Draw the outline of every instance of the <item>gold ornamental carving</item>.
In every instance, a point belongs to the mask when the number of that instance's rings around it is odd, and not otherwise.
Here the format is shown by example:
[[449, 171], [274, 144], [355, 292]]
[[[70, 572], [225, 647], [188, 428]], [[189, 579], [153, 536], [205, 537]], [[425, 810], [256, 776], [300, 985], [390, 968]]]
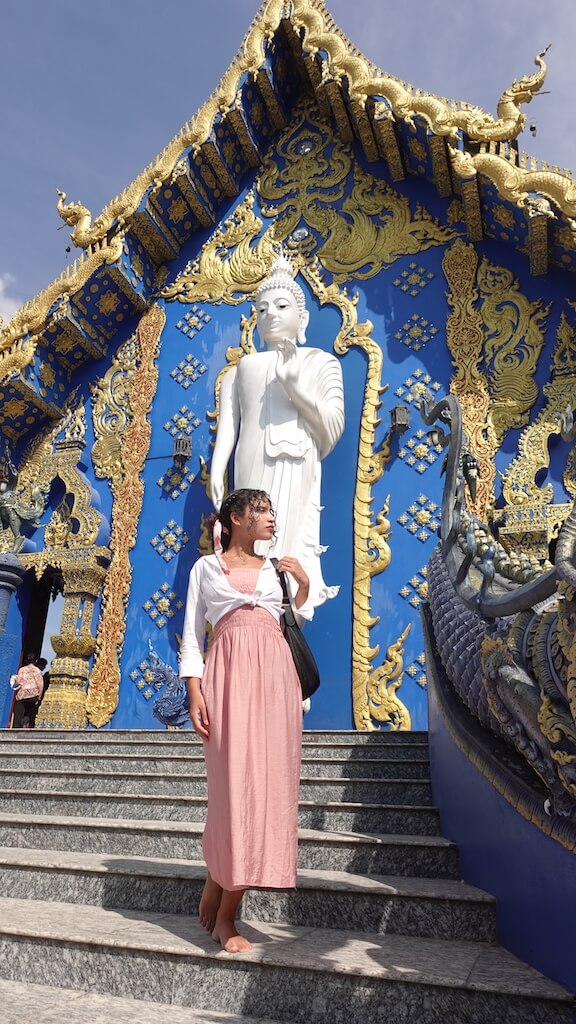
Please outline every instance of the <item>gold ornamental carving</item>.
[[[557, 603], [557, 615], [552, 644], [555, 654], [554, 661], [556, 669], [564, 682], [567, 707], [558, 698], [557, 687], [547, 685], [546, 673], [537, 673], [541, 700], [538, 712], [538, 722], [543, 733], [550, 743], [550, 754], [555, 763], [556, 771], [565, 789], [576, 798], [576, 787], [574, 772], [576, 757], [573, 752], [576, 745], [576, 621], [573, 589], [565, 582], [561, 582], [558, 591], [560, 599]], [[541, 619], [543, 636], [539, 646], [545, 653], [544, 664], [547, 665], [548, 641], [545, 615]]]
[[497, 153], [485, 148], [475, 155], [462, 151], [450, 146], [449, 151], [453, 170], [463, 180], [475, 178], [480, 174], [489, 178], [495, 185], [501, 198], [517, 206], [529, 208], [533, 194], [545, 197], [555, 204], [567, 218], [576, 218], [576, 185], [571, 178], [557, 172], [543, 169], [529, 169], [515, 165], [508, 154]]
[[388, 726], [390, 730], [410, 730], [411, 724], [409, 712], [402, 703], [394, 700], [394, 695], [403, 682], [403, 668], [404, 644], [411, 628], [410, 622], [396, 641], [387, 648], [385, 662], [371, 674], [368, 686], [368, 707], [371, 718]]
[[47, 523], [44, 534], [44, 546], [40, 551], [22, 554], [20, 561], [39, 578], [47, 571], [59, 570], [63, 580], [64, 602], [59, 633], [50, 639], [56, 654], [51, 666], [51, 685], [44, 698], [37, 721], [40, 728], [84, 728], [86, 724], [86, 688], [89, 661], [95, 646], [92, 625], [94, 606], [101, 591], [110, 552], [107, 548], [96, 543], [102, 520], [99, 512], [92, 507], [92, 490], [86, 478], [78, 467], [85, 445], [85, 430], [84, 405], [73, 392], [65, 408], [63, 419], [57, 425], [35, 439], [24, 455], [19, 477], [23, 492], [32, 494], [39, 485], [48, 491], [55, 480], [64, 488], [64, 496]]
[[[104, 587], [95, 661], [90, 677], [87, 699], [88, 718], [93, 725], [100, 727], [110, 721], [118, 702], [120, 679], [120, 662], [126, 627], [125, 616], [132, 575], [130, 552], [134, 546], [142, 507], [144, 489], [142, 472], [151, 437], [150, 411], [157, 387], [158, 375], [157, 360], [162, 332], [166, 318], [163, 310], [157, 304], [144, 314], [137, 329], [137, 363], [134, 369], [129, 350], [123, 353], [130, 376], [130, 389], [128, 394], [122, 371], [115, 365], [95, 395], [97, 442], [101, 446], [96, 451], [98, 476], [109, 475], [114, 498], [112, 530], [110, 544], [112, 556]], [[120, 448], [106, 442], [106, 434], [115, 432], [115, 414], [120, 403], [119, 394], [128, 405], [128, 419], [121, 435]], [[106, 397], [110, 414], [106, 413]]]
[[544, 341], [546, 322], [550, 309], [539, 300], [531, 301], [520, 291], [519, 282], [510, 271], [483, 258], [480, 264], [474, 247], [459, 238], [446, 252], [443, 259], [443, 268], [449, 287], [448, 302], [452, 309], [447, 322], [447, 340], [454, 366], [450, 389], [460, 401], [463, 412], [463, 424], [471, 450], [476, 457], [479, 467], [478, 489], [473, 511], [483, 519], [490, 518], [494, 502], [495, 476], [495, 455], [508, 431], [525, 425], [539, 392], [535, 376]]
[[193, 303], [198, 301], [236, 305], [246, 300], [246, 295], [255, 291], [258, 284], [266, 275], [277, 253], [275, 225], [271, 226], [256, 243], [263, 224], [254, 212], [254, 194], [251, 189], [236, 209], [213, 234], [209, 242], [204, 245], [198, 257], [188, 262], [173, 284], [167, 285], [160, 292], [161, 297], [168, 301], [177, 299], [181, 302]]
[[45, 529], [45, 545], [51, 549], [61, 549], [67, 546], [73, 532], [73, 523], [70, 508], [66, 501], [62, 501], [60, 505], [54, 511]]
[[401, 673], [396, 673], [397, 663], [389, 657], [383, 666], [373, 666], [380, 648], [371, 644], [371, 631], [380, 619], [371, 614], [371, 579], [386, 569], [390, 563], [388, 500], [375, 517], [372, 508], [374, 487], [382, 477], [391, 453], [387, 441], [378, 450], [374, 444], [382, 391], [382, 350], [371, 336], [373, 325], [369, 322], [357, 323], [357, 296], [351, 297], [334, 283], [325, 285], [318, 260], [302, 267], [302, 273], [321, 304], [331, 303], [338, 308], [342, 320], [340, 330], [334, 342], [334, 351], [343, 357], [353, 346], [363, 351], [367, 360], [367, 370], [361, 418], [353, 508], [354, 516], [354, 560], [352, 650], [352, 690], [354, 723], [359, 731], [374, 731], [373, 718], [394, 730], [411, 728], [408, 710], [398, 696], [397, 691], [402, 681]]
[[[386, 183], [364, 171], [352, 155], [352, 150], [335, 136], [329, 124], [314, 115], [312, 111], [304, 109], [298, 122], [283, 134], [274, 151], [264, 162], [257, 184], [264, 216], [277, 218], [285, 239], [303, 224], [317, 232], [320, 239], [316, 254], [323, 267], [330, 272], [336, 282], [341, 283], [352, 277], [363, 279], [371, 277], [403, 256], [421, 252], [433, 245], [443, 245], [454, 238], [454, 231], [438, 222], [419, 204], [412, 214], [409, 200]], [[347, 188], [351, 193], [344, 198]]]
[[48, 491], [54, 480], [59, 479], [64, 487], [65, 498], [46, 526], [44, 550], [20, 556], [28, 568], [33, 568], [39, 579], [48, 566], [58, 565], [62, 548], [66, 550], [66, 557], [70, 557], [70, 553], [95, 547], [102, 520], [100, 513], [92, 505], [93, 494], [88, 480], [78, 467], [85, 444], [85, 429], [84, 406], [73, 393], [64, 409], [64, 417], [56, 426], [35, 438], [23, 457], [18, 479], [19, 493], [29, 501], [37, 487], [42, 486]]
[[[374, 140], [393, 134], [393, 119], [414, 123], [416, 117], [424, 120], [433, 136], [446, 137], [455, 172], [467, 180], [480, 172], [492, 178], [503, 196], [524, 205], [530, 193], [538, 192], [550, 198], [568, 217], [576, 215], [576, 188], [569, 178], [553, 171], [528, 171], [493, 151], [494, 145], [508, 146], [524, 126], [525, 117], [520, 108], [541, 90], [546, 72], [544, 52], [536, 56], [537, 71], [518, 80], [501, 94], [495, 117], [465, 103], [456, 104], [425, 93], [386, 74], [362, 56], [338, 28], [322, 0], [267, 0], [255, 17], [236, 56], [211, 96], [153, 161], [95, 219], [82, 203], [66, 203], [62, 192], [59, 201], [61, 216], [73, 229], [74, 242], [86, 250], [57, 280], [18, 310], [9, 323], [0, 327], [0, 382], [12, 372], [18, 373], [33, 360], [38, 334], [43, 330], [48, 312], [58, 298], [76, 292], [101, 265], [114, 263], [120, 258], [126, 225], [138, 234], [145, 222], [136, 214], [148, 189], [154, 193], [178, 176], [188, 150], [197, 156], [209, 141], [217, 117], [244, 125], [238, 109], [241, 85], [247, 76], [261, 83], [267, 48], [282, 23], [286, 28], [294, 59], [302, 63], [302, 72], [309, 80], [320, 108], [326, 114], [333, 108], [344, 138], [351, 137], [351, 117], [367, 152], [374, 155]], [[459, 151], [450, 143], [460, 132], [481, 145], [481, 152], [475, 155]], [[249, 163], [256, 164], [246, 129], [239, 133], [240, 145], [249, 147]], [[404, 177], [398, 158], [392, 165], [395, 178]], [[205, 223], [205, 211], [195, 202], [196, 215]], [[350, 115], [341, 88], [345, 82]], [[157, 238], [151, 234], [147, 241], [153, 249]], [[315, 63], [320, 55], [321, 71]], [[2, 354], [8, 359], [3, 367]]]
[[[61, 551], [57, 566], [61, 571], [64, 582], [64, 604], [59, 633], [50, 637], [51, 643], [56, 655], [52, 662], [50, 672], [50, 686], [42, 702], [37, 722], [41, 728], [68, 728], [81, 729], [87, 726], [86, 703], [86, 689], [89, 672], [89, 663], [96, 646], [96, 640], [92, 633], [92, 622], [95, 603], [102, 589], [109, 553], [100, 548], [80, 549], [73, 552]], [[98, 558], [105, 564], [98, 564]]]
[[560, 432], [560, 416], [568, 406], [576, 407], [576, 360], [574, 356], [574, 345], [576, 338], [576, 331], [563, 311], [557, 333], [557, 343], [552, 358], [548, 382], [544, 388], [546, 403], [540, 413], [522, 432], [518, 446], [518, 455], [509, 465], [503, 476], [503, 497], [509, 506], [544, 506], [553, 502], [554, 492], [552, 484], [545, 484], [542, 488], [536, 484], [536, 476], [550, 465], [549, 442], [551, 436]]
[[480, 368], [483, 352], [484, 335], [482, 317], [476, 306], [478, 295], [476, 280], [478, 259], [474, 246], [458, 238], [445, 253], [441, 264], [449, 287], [447, 298], [451, 311], [447, 318], [446, 336], [454, 367], [450, 390], [459, 401], [462, 409], [462, 418], [470, 449], [478, 461], [478, 481], [476, 498], [470, 509], [483, 520], [488, 517], [493, 506], [495, 473], [494, 454], [497, 447], [496, 437], [489, 418], [491, 402], [487, 378]]
[[528, 421], [529, 411], [537, 400], [539, 391], [535, 378], [538, 362], [544, 342], [546, 322], [551, 306], [543, 307], [541, 301], [530, 301], [520, 291], [519, 282], [509, 269], [493, 264], [483, 257], [477, 279], [484, 333], [483, 366], [488, 378], [491, 400], [490, 420], [499, 447], [508, 429], [524, 427]]
[[[547, 554], [549, 542], [558, 536], [559, 528], [571, 508], [571, 504], [553, 504], [554, 489], [551, 483], [538, 486], [537, 477], [548, 469], [550, 461], [549, 444], [552, 436], [560, 433], [561, 417], [568, 407], [576, 408], [576, 360], [574, 356], [576, 331], [563, 311], [557, 333], [557, 342], [553, 355], [547, 383], [544, 387], [546, 402], [539, 414], [522, 432], [518, 445], [518, 455], [512, 460], [502, 478], [505, 523], [501, 533], [503, 537], [512, 536], [518, 544], [519, 537], [526, 547], [531, 543], [540, 558]], [[574, 498], [576, 491], [574, 473], [574, 455], [570, 453], [563, 479], [568, 493]]]
[[137, 339], [135, 334], [119, 347], [103, 380], [92, 386], [92, 412], [95, 440], [92, 450], [92, 458], [96, 476], [102, 479], [109, 479], [113, 496], [118, 481], [122, 474], [122, 438], [130, 417], [130, 400], [133, 378], [136, 368], [139, 348]]
[[[363, 170], [345, 146], [335, 136], [330, 125], [305, 108], [295, 125], [284, 132], [271, 155], [265, 160], [255, 188], [262, 204], [262, 214], [271, 221], [267, 226], [255, 212], [255, 193], [251, 191], [171, 284], [161, 289], [160, 296], [169, 301], [239, 304], [252, 294], [260, 280], [266, 276], [281, 244], [289, 242], [302, 230], [308, 239], [295, 245], [299, 253], [310, 258], [314, 254], [338, 284], [352, 277], [363, 279], [371, 277], [403, 256], [420, 252], [434, 245], [443, 245], [454, 238], [454, 230], [440, 224], [420, 204], [412, 214], [408, 199]], [[351, 194], [343, 199], [348, 188]]]

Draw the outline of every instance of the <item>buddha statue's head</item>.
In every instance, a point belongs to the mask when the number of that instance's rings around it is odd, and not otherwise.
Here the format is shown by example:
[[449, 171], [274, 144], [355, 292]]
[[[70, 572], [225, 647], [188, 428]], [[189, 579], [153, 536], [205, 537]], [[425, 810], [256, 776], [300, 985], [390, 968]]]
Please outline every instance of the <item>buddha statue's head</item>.
[[306, 344], [306, 330], [309, 320], [309, 314], [306, 308], [304, 292], [293, 278], [294, 271], [289, 261], [284, 257], [279, 257], [272, 266], [270, 274], [258, 287], [255, 294], [255, 303], [258, 332], [263, 343], [272, 345], [284, 337], [300, 344]]

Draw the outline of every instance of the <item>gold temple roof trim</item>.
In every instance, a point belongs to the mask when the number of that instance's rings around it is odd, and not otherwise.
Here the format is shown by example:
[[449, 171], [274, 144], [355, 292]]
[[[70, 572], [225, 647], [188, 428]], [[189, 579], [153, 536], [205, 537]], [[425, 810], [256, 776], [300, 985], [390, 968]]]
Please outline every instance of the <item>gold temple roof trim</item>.
[[[57, 300], [78, 290], [101, 265], [116, 262], [121, 256], [124, 234], [120, 233], [113, 238], [110, 243], [98, 242], [76, 258], [51, 284], [22, 305], [0, 332], [0, 355], [12, 351], [14, 358], [14, 372], [18, 372], [33, 360], [35, 344], [31, 349], [29, 343], [22, 347], [17, 344], [24, 336], [31, 335], [30, 342], [36, 341], [44, 326], [48, 311]], [[0, 379], [5, 379], [5, 373], [0, 371]]]
[[489, 178], [495, 185], [501, 197], [519, 207], [527, 206], [530, 195], [535, 193], [550, 200], [570, 219], [576, 218], [576, 181], [555, 171], [538, 168], [536, 160], [534, 169], [518, 166], [513, 151], [508, 158], [498, 153], [488, 151], [482, 147], [480, 152], [474, 155], [449, 147], [450, 156], [454, 170], [465, 181], [482, 174]]
[[[111, 250], [116, 249], [116, 237], [108, 243], [104, 241], [111, 229], [124, 230], [150, 186], [160, 187], [171, 175], [178, 160], [186, 149], [198, 150], [209, 138], [215, 118], [220, 114], [225, 115], [232, 109], [242, 76], [246, 73], [255, 76], [263, 63], [266, 41], [272, 38], [282, 21], [289, 21], [295, 30], [302, 32], [302, 46], [308, 55], [327, 54], [324, 77], [337, 83], [347, 82], [350, 100], [364, 108], [371, 97], [380, 108], [388, 105], [391, 117], [413, 123], [416, 116], [424, 119], [433, 133], [455, 140], [462, 131], [475, 141], [485, 142], [514, 139], [522, 129], [526, 117], [520, 112], [520, 104], [529, 102], [542, 86], [546, 72], [544, 52], [535, 58], [538, 71], [511, 84], [500, 96], [497, 118], [469, 104], [442, 99], [417, 89], [384, 72], [362, 55], [335, 23], [323, 0], [265, 0], [252, 22], [236, 55], [216, 88], [194, 116], [128, 187], [111, 201], [94, 221], [86, 207], [72, 203], [59, 211], [67, 223], [76, 227], [73, 233], [75, 244], [89, 250], [87, 256], [76, 261], [48, 287], [24, 304], [0, 331], [0, 353], [22, 337], [39, 331], [52, 304], [63, 294], [70, 294], [84, 283], [93, 271], [104, 263], [113, 261]], [[571, 181], [554, 172], [546, 172], [546, 194], [563, 209], [572, 210]], [[475, 176], [480, 157], [470, 157], [468, 176]], [[510, 177], [496, 171], [490, 162], [491, 174], [508, 181]], [[526, 190], [516, 183], [509, 194], [523, 194]], [[517, 174], [531, 173], [517, 167]], [[530, 189], [534, 188], [536, 179], [531, 179]]]

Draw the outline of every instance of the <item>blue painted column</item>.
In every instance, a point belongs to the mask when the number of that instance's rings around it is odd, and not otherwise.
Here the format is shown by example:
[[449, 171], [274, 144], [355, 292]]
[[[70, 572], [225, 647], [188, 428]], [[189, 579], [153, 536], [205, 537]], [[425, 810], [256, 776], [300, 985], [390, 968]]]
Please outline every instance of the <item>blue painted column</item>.
[[0, 701], [1, 717], [0, 722], [3, 726], [7, 724], [12, 695], [9, 684], [9, 679], [16, 666], [15, 659], [20, 642], [20, 635], [5, 632], [5, 628], [11, 596], [20, 585], [25, 574], [26, 570], [16, 555], [12, 552], [0, 553]]

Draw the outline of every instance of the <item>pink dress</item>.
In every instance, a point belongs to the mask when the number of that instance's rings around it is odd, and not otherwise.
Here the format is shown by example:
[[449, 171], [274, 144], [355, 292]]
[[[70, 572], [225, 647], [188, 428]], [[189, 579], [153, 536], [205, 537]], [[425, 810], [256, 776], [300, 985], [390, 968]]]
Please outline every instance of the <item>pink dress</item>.
[[[298, 804], [302, 724], [301, 691], [291, 655], [278, 623], [264, 607], [246, 605], [223, 616], [214, 627], [214, 641], [208, 653], [201, 684], [210, 723], [210, 739], [204, 745], [208, 784], [208, 811], [203, 840], [204, 856], [212, 878], [227, 891], [251, 887], [292, 888], [296, 885], [298, 830]], [[258, 569], [231, 569], [228, 579], [232, 588], [243, 593], [253, 593], [257, 585]]]

